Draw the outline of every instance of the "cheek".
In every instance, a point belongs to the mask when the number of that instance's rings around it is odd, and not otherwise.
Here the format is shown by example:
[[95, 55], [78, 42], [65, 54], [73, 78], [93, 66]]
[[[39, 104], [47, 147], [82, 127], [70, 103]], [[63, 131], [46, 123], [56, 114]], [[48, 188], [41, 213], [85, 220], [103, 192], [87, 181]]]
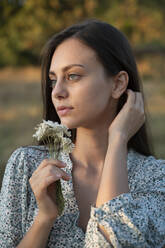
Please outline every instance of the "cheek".
[[109, 95], [109, 90], [108, 90], [103, 87], [101, 89], [100, 85], [99, 87], [96, 87], [97, 85], [94, 87], [93, 87], [86, 89], [85, 88], [83, 92], [81, 92], [81, 96], [79, 99], [80, 107], [84, 109], [86, 113], [87, 112], [91, 113], [93, 112], [95, 113], [96, 111], [99, 112], [103, 111], [106, 107], [109, 101], [110, 93]]

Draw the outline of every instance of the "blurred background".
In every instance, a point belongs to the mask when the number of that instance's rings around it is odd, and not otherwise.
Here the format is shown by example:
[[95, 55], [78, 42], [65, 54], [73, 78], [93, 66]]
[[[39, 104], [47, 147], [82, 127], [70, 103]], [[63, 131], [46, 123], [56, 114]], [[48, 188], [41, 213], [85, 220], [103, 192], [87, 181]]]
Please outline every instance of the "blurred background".
[[165, 82], [164, 78], [165, 74], [165, 0], [117, 0], [113, 1], [109, 0], [41, 0], [0, 0], [0, 188], [5, 167], [8, 160], [12, 152], [18, 147], [32, 144], [33, 141], [32, 136], [35, 126], [42, 121], [42, 105], [40, 83], [40, 55], [43, 47], [46, 42], [52, 35], [75, 22], [83, 20], [85, 18], [97, 18], [107, 22], [115, 26], [125, 33], [129, 40], [133, 48], [142, 80], [144, 92], [146, 100], [146, 109], [148, 112], [149, 123], [151, 128], [151, 135], [153, 139], [154, 149], [156, 157], [165, 159]]

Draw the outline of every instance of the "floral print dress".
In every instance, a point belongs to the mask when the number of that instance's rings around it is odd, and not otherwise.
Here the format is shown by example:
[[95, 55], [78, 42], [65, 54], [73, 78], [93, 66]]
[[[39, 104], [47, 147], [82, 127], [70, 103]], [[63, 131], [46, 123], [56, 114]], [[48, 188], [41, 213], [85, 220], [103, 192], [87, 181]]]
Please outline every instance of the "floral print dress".
[[[128, 178], [130, 193], [124, 193], [110, 200], [99, 207], [91, 206], [90, 216], [85, 234], [82, 229], [76, 224], [79, 216], [79, 211], [73, 189], [72, 178], [68, 181], [61, 180], [62, 191], [65, 201], [65, 207], [61, 216], [56, 219], [50, 232], [46, 248], [106, 248], [113, 247], [118, 248], [122, 247], [127, 248], [162, 248], [165, 244], [165, 160], [156, 158], [152, 156], [145, 156], [129, 148], [127, 160]], [[18, 148], [14, 151], [8, 161], [3, 179], [0, 197], [0, 248], [13, 248], [18, 245], [32, 225], [35, 217], [38, 211], [36, 200], [29, 183], [30, 178], [43, 159], [49, 157], [48, 152], [44, 146], [29, 146]], [[72, 162], [69, 155], [61, 153], [59, 159], [68, 165], [63, 169], [72, 176]], [[99, 231], [98, 224], [103, 225], [109, 236], [109, 240]]]

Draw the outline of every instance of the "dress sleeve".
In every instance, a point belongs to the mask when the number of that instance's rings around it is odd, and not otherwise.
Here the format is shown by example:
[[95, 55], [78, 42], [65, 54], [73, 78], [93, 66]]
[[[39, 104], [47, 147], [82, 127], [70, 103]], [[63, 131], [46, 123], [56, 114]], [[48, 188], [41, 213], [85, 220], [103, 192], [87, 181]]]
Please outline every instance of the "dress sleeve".
[[23, 187], [24, 169], [24, 153], [22, 152], [23, 148], [20, 147], [12, 153], [11, 157], [10, 157], [6, 166], [1, 188], [0, 199], [0, 248], [14, 248], [19, 242], [22, 238], [22, 210], [21, 205], [23, 197], [23, 193], [22, 191]]
[[[124, 193], [103, 204], [98, 208], [93, 205], [91, 207], [90, 218], [87, 227], [85, 238], [85, 248], [96, 247], [100, 248], [102, 247], [106, 248], [111, 247], [124, 248], [128, 247], [135, 248], [162, 248], [165, 244], [165, 160], [161, 159], [157, 160], [152, 156], [148, 156], [139, 167], [135, 168], [132, 180], [133, 184], [132, 189], [129, 193]], [[99, 228], [98, 224], [103, 226], [108, 236], [108, 240], [104, 235]]]

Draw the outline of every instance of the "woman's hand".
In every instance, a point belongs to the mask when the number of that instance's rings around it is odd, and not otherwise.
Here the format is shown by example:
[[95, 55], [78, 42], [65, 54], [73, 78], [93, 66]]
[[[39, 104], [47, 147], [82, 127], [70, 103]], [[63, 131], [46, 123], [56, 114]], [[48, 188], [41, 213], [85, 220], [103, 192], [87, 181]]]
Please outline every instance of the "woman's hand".
[[29, 180], [29, 182], [34, 193], [37, 203], [39, 210], [39, 215], [48, 220], [52, 220], [57, 218], [58, 214], [58, 210], [56, 202], [56, 186], [55, 182], [61, 178], [64, 180], [69, 180], [70, 178], [68, 174], [60, 168], [64, 168], [66, 165], [62, 162], [58, 160], [50, 159], [44, 159], [38, 167], [34, 172]]
[[135, 92], [129, 89], [127, 91], [128, 97], [126, 102], [120, 111], [112, 122], [109, 128], [109, 140], [113, 140], [116, 136], [122, 137], [126, 143], [127, 143], [132, 136], [137, 132], [144, 123], [145, 121], [145, 117], [143, 100], [142, 95], [140, 92]]

